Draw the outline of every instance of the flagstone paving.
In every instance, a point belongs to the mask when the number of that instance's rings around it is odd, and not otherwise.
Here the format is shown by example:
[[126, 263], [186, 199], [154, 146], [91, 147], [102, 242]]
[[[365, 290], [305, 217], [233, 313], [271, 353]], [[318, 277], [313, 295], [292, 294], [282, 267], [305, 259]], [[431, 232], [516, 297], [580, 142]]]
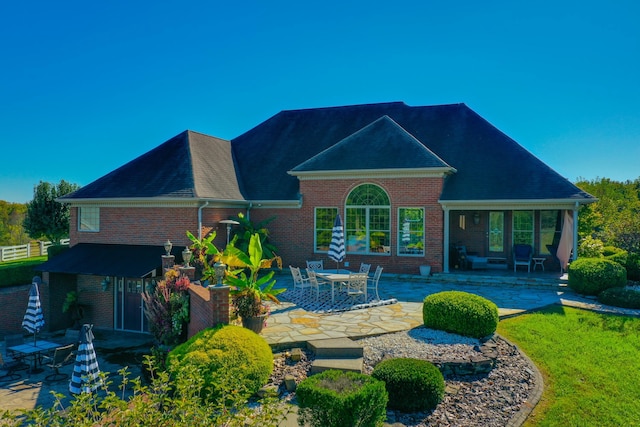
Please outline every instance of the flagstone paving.
[[[405, 276], [383, 275], [379, 283], [379, 292], [381, 299], [386, 300], [394, 298], [399, 301], [394, 304], [334, 313], [318, 313], [295, 309], [293, 304], [286, 302], [272, 308], [271, 316], [267, 319], [267, 326], [262, 332], [262, 336], [275, 348], [302, 346], [307, 340], [346, 337], [358, 337], [407, 330], [422, 325], [422, 302], [426, 296], [439, 292], [453, 290], [468, 292], [482, 296], [496, 303], [501, 318], [519, 314], [554, 304], [559, 304], [611, 313], [637, 316], [640, 311], [603, 306], [594, 299], [578, 295], [566, 286], [562, 280], [542, 286], [509, 285], [501, 282], [477, 284], [468, 284], [457, 282], [440, 282], [432, 278], [426, 279], [419, 276]], [[278, 287], [293, 287], [291, 278], [280, 274], [277, 283]], [[316, 297], [309, 293], [309, 299]]]
[[[380, 281], [379, 292], [382, 299], [396, 298], [398, 303], [356, 310], [324, 314], [308, 312], [286, 302], [274, 308], [261, 335], [276, 348], [299, 346], [309, 340], [346, 337], [359, 337], [406, 330], [422, 325], [422, 301], [429, 294], [449, 290], [463, 291], [477, 294], [489, 299], [498, 305], [501, 318], [553, 304], [560, 304], [611, 313], [639, 316], [640, 311], [614, 308], [599, 304], [592, 298], [584, 298], [574, 293], [565, 286], [550, 286], [546, 288], [489, 284], [475, 285], [456, 283], [443, 283], [418, 277], [383, 275]], [[46, 370], [40, 374], [28, 376], [22, 371], [22, 378], [16, 381], [0, 383], [0, 410], [11, 409], [30, 409], [40, 406], [46, 408], [51, 407], [55, 401], [50, 391], [64, 394], [63, 404], [69, 401], [69, 380], [50, 383], [43, 379], [50, 371]], [[115, 332], [94, 331], [96, 337], [95, 344], [100, 370], [111, 373], [114, 383], [118, 384], [117, 371], [131, 360], [131, 354], [146, 353], [152, 344], [150, 335]], [[280, 274], [277, 278], [277, 287], [292, 287], [290, 275]], [[138, 365], [129, 367], [133, 378], [141, 375]], [[70, 374], [74, 365], [67, 365], [61, 371]], [[54, 340], [55, 336], [40, 335], [44, 339]]]

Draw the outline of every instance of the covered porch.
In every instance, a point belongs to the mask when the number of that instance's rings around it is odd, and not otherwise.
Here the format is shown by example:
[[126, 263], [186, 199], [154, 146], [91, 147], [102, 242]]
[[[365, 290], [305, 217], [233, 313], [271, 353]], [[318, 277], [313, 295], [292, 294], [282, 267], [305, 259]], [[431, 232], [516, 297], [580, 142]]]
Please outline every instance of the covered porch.
[[529, 248], [529, 263], [518, 263], [515, 273], [522, 271], [526, 274], [545, 274], [556, 273], [559, 277], [566, 269], [567, 264], [577, 254], [578, 230], [578, 215], [579, 203], [575, 201], [519, 202], [515, 203], [483, 202], [463, 202], [443, 204], [444, 216], [443, 263], [443, 273], [461, 272], [482, 274], [483, 270], [499, 277], [514, 273], [514, 245], [523, 245]]

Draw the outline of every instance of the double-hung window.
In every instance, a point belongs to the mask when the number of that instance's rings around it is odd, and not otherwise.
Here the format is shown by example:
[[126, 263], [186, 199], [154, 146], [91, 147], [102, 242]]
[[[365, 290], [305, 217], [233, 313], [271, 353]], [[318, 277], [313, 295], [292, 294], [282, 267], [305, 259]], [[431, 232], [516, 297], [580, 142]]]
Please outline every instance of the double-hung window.
[[534, 211], [513, 211], [513, 244], [524, 244], [534, 246]]
[[100, 214], [99, 207], [78, 207], [78, 231], [95, 232], [99, 231], [100, 220], [99, 212]]
[[424, 208], [398, 208], [398, 255], [424, 255], [424, 251], [425, 235]]
[[315, 233], [314, 240], [315, 238], [314, 247], [316, 252], [328, 252], [332, 236], [332, 232], [335, 219], [338, 213], [338, 208], [332, 207], [317, 207], [315, 210], [315, 228], [314, 226]]

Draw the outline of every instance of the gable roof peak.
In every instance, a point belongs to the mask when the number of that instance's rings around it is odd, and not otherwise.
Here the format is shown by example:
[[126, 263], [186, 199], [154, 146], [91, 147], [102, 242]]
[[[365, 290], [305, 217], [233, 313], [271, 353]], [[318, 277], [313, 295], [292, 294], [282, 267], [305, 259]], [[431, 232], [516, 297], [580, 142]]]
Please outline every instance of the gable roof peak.
[[447, 164], [395, 121], [387, 115], [383, 115], [359, 130], [348, 136], [292, 169], [293, 173], [300, 172], [343, 170], [388, 170], [436, 168], [454, 170]]

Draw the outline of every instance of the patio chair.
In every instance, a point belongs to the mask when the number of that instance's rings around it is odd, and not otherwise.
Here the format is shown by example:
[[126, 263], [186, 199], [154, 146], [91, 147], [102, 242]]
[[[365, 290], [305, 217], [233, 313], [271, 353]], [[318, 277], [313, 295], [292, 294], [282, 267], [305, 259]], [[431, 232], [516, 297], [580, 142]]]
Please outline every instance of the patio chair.
[[64, 346], [58, 347], [54, 350], [53, 356], [43, 356], [44, 361], [47, 362], [46, 366], [52, 369], [55, 372], [45, 377], [46, 381], [58, 381], [69, 378], [68, 374], [59, 372], [59, 369], [73, 360], [74, 344], [69, 344]]
[[297, 288], [305, 289], [311, 286], [309, 278], [302, 275], [300, 268], [289, 266], [293, 278], [294, 284], [294, 289]]
[[373, 278], [369, 278], [367, 281], [367, 294], [369, 289], [373, 290], [375, 291], [376, 299], [380, 301], [380, 298], [378, 292], [378, 283], [382, 273], [383, 269], [383, 267], [379, 266], [377, 266]]
[[320, 287], [324, 286], [328, 287], [327, 290], [331, 290], [332, 288], [331, 283], [323, 281], [318, 280], [315, 270], [311, 269], [307, 269], [307, 273], [309, 281], [311, 288], [316, 289], [316, 301], [320, 300], [319, 299]]
[[321, 260], [315, 260], [309, 261], [310, 260], [306, 261], [307, 266], [307, 270], [324, 270], [323, 263], [323, 261]]
[[367, 289], [368, 275], [364, 273], [350, 273], [348, 282], [346, 283], [347, 287], [347, 295], [354, 299], [360, 296], [364, 297], [365, 304], [367, 300]]
[[368, 275], [370, 271], [371, 265], [372, 264], [369, 264], [361, 263], [359, 271], [359, 273], [364, 273]]
[[20, 367], [21, 363], [17, 360], [9, 359], [5, 360], [0, 352], [0, 371], [3, 371], [4, 373], [0, 375], [0, 382], [13, 381], [18, 379], [22, 376], [16, 372]]
[[10, 347], [16, 346], [24, 344], [24, 335], [20, 334], [5, 335], [5, 352], [8, 358], [19, 362], [19, 365], [17, 369], [29, 369], [29, 364], [25, 362], [25, 357], [23, 354], [13, 351], [9, 350]]
[[533, 251], [531, 245], [521, 244], [516, 244], [513, 249], [514, 263], [514, 272], [516, 272], [517, 266], [527, 266], [528, 272], [530, 271], [532, 256]]

